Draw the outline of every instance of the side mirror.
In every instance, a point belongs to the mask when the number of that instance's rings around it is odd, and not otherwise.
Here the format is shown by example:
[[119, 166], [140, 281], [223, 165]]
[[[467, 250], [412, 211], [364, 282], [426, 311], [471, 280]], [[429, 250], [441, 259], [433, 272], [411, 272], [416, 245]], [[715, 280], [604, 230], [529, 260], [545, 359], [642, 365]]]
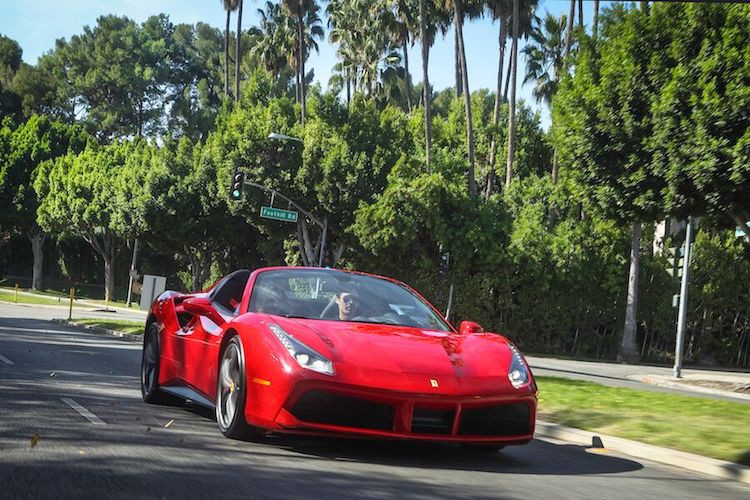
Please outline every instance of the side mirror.
[[202, 297], [194, 297], [183, 300], [182, 304], [185, 311], [191, 314], [205, 316], [219, 326], [223, 325], [225, 322], [224, 318], [215, 310], [210, 300]]
[[464, 335], [483, 332], [484, 330], [482, 326], [474, 322], [470, 321], [461, 321], [459, 329], [460, 334]]

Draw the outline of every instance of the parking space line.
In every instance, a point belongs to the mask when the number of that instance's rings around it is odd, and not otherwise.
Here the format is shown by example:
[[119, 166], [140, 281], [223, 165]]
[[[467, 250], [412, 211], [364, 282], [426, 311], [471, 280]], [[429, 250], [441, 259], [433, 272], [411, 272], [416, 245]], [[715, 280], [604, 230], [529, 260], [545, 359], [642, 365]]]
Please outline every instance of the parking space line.
[[70, 398], [60, 398], [64, 403], [69, 406], [85, 418], [95, 425], [106, 425], [106, 423], [87, 409], [78, 403], [74, 400]]
[[13, 362], [9, 359], [6, 357], [0, 354], [0, 361], [8, 365], [14, 365], [14, 362]]

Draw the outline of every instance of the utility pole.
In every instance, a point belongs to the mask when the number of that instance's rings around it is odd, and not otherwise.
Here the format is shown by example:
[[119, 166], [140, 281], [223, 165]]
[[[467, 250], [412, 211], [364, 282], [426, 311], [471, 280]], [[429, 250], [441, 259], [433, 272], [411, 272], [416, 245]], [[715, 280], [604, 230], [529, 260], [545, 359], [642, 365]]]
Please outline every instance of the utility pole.
[[673, 369], [674, 378], [681, 378], [684, 338], [687, 310], [688, 295], [689, 273], [689, 268], [691, 249], [691, 244], [693, 237], [693, 228], [692, 217], [688, 217], [687, 224], [682, 277], [681, 283], [679, 305], [676, 345], [675, 358], [675, 363]]

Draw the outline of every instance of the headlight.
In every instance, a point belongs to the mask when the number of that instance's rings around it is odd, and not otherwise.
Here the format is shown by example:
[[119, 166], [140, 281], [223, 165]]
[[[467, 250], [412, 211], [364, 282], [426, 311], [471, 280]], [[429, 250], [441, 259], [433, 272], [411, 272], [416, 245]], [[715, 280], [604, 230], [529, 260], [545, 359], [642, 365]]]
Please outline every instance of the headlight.
[[320, 373], [328, 375], [334, 375], [335, 371], [332, 362], [293, 337], [278, 325], [270, 322], [269, 327], [276, 337], [301, 367]]
[[512, 344], [508, 344], [512, 354], [512, 360], [509, 368], [508, 377], [513, 387], [517, 389], [520, 387], [529, 383], [530, 377], [528, 369], [518, 349]]

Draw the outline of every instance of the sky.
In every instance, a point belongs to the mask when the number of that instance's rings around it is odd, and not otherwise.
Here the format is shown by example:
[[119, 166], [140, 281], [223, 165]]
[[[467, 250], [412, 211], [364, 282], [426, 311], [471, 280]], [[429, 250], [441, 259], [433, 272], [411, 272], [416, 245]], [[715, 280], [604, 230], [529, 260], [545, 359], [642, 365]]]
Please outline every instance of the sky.
[[[225, 26], [225, 14], [220, 0], [69, 0], [0, 0], [0, 33], [17, 41], [23, 50], [24, 62], [35, 64], [38, 57], [53, 48], [56, 39], [70, 37], [83, 31], [84, 26], [95, 26], [97, 17], [107, 14], [125, 15], [140, 23], [152, 15], [166, 13], [174, 24], [204, 22], [221, 29]], [[498, 36], [499, 26], [488, 17], [465, 23], [464, 30], [469, 88], [473, 91], [480, 88], [494, 89], [496, 85], [498, 58]], [[430, 52], [429, 77], [435, 91], [455, 85], [454, 64], [454, 34], [452, 30], [443, 38], [438, 38]], [[306, 67], [314, 69], [316, 81], [326, 88], [332, 67], [336, 63], [335, 47], [325, 42], [320, 43], [320, 52], [311, 55]], [[549, 126], [549, 113], [545, 106], [536, 104], [531, 94], [532, 83], [522, 86], [525, 63], [521, 55], [518, 76], [518, 96], [540, 112], [544, 129]], [[537, 14], [541, 17], [547, 11], [557, 16], [569, 13], [569, 0], [541, 0]], [[257, 0], [245, 2], [243, 14], [243, 30], [258, 23], [257, 9], [265, 3]], [[421, 48], [417, 43], [408, 51], [413, 83], [421, 81]], [[593, 17], [593, 2], [586, 0], [584, 4], [584, 23], [589, 27]], [[232, 16], [232, 26], [236, 28], [236, 18]], [[601, 9], [611, 2], [601, 2]], [[325, 2], [319, 0], [322, 6], [324, 11]], [[324, 24], [328, 21], [322, 15]]]

